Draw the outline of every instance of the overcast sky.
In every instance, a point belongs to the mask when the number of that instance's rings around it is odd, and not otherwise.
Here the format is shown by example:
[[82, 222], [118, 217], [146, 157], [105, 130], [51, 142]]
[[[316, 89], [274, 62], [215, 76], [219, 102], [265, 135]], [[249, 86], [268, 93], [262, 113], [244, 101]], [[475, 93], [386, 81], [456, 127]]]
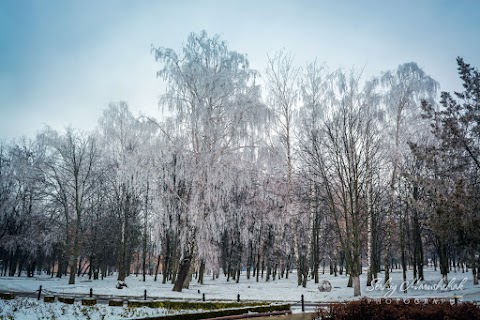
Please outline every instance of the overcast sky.
[[112, 101], [126, 100], [136, 115], [145, 114], [161, 118], [161, 113], [158, 108], [158, 99], [162, 91], [161, 81], [155, 77], [159, 68], [150, 52], [151, 46], [162, 46], [180, 50], [189, 33], [205, 29], [211, 36], [218, 34], [229, 43], [230, 49], [247, 54], [252, 68], [264, 72], [267, 55], [283, 48], [295, 54], [296, 63], [302, 66], [316, 58], [321, 62], [326, 62], [331, 69], [338, 68], [365, 67], [364, 75], [370, 77], [396, 67], [401, 63], [413, 61], [439, 82], [443, 91], [460, 90], [455, 59], [458, 55], [476, 67], [480, 67], [480, 1], [455, 0], [375, 1], [286, 1], [282, 0], [228, 1], [152, 1], [90, 0], [74, 1], [58, 0], [32, 1], [0, 0], [0, 139], [8, 140], [24, 135], [31, 137], [46, 124], [60, 130], [68, 125], [84, 130], [94, 129], [104, 108]]

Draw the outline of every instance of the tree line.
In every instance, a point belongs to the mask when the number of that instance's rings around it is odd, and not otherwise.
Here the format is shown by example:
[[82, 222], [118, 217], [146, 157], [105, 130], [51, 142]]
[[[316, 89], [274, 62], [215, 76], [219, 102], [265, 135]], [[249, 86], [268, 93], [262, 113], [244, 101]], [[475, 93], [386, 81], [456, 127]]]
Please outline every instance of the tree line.
[[360, 69], [330, 70], [327, 65], [313, 61], [302, 67], [296, 65], [293, 54], [283, 51], [270, 56], [264, 73], [251, 69], [246, 55], [229, 49], [226, 41], [202, 31], [189, 36], [181, 52], [162, 47], [152, 47], [152, 54], [159, 65], [158, 76], [166, 86], [159, 104], [165, 111], [161, 121], [151, 117], [135, 117], [125, 102], [112, 103], [105, 109], [94, 132], [84, 132], [68, 127], [61, 132], [45, 126], [34, 139], [21, 138], [0, 144], [0, 274], [11, 276], [45, 271], [53, 277], [68, 276], [70, 285], [83, 273], [97, 280], [115, 272], [119, 281], [124, 281], [130, 273], [160, 275], [162, 283], [171, 282], [176, 292], [188, 287], [194, 277], [202, 284], [206, 273], [216, 280], [222, 273], [230, 281], [239, 281], [242, 271], [248, 279], [272, 281], [295, 274], [298, 285], [307, 286], [308, 278], [318, 283], [322, 273], [347, 274], [355, 296], [360, 295], [360, 275], [367, 267], [367, 285], [372, 285], [383, 272], [382, 281], [388, 285], [391, 271], [400, 267], [405, 281], [410, 269], [416, 281], [423, 281], [426, 263], [438, 268], [445, 282], [451, 270], [471, 271], [475, 285], [479, 266], [479, 215], [480, 76], [477, 70], [458, 57], [458, 71], [465, 91], [439, 94], [439, 84], [412, 61], [365, 80]]

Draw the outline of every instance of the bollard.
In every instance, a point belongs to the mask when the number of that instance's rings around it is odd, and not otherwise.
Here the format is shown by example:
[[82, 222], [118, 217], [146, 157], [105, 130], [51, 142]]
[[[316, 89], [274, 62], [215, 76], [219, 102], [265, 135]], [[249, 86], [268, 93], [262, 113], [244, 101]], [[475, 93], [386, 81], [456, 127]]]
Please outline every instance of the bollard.
[[39, 288], [37, 300], [40, 300], [41, 296], [42, 288], [41, 284]]
[[237, 294], [237, 302], [240, 302], [240, 294]]
[[205, 293], [203, 293], [202, 296], [202, 301], [205, 301]]
[[305, 312], [304, 300], [304, 296], [302, 293], [301, 298], [301, 302], [302, 312]]
[[93, 296], [93, 290], [91, 287], [90, 290], [89, 297], [92, 298]]
[[144, 293], [144, 300], [147, 300], [147, 291], [145, 288]]

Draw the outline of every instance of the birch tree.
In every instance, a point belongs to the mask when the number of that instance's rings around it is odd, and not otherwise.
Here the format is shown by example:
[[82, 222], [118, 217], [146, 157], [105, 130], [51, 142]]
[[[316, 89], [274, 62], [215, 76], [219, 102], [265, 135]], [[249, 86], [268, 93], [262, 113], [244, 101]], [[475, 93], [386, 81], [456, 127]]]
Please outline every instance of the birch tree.
[[[299, 223], [296, 219], [298, 213], [294, 208], [293, 182], [294, 166], [294, 152], [293, 148], [294, 138], [294, 115], [296, 110], [299, 97], [299, 92], [298, 83], [301, 69], [294, 66], [293, 55], [280, 51], [273, 57], [268, 57], [268, 66], [266, 72], [266, 81], [268, 89], [269, 105], [275, 117], [275, 122], [271, 128], [280, 139], [285, 155], [285, 175], [284, 213], [288, 219], [288, 223], [291, 227], [293, 240], [293, 248], [297, 270], [297, 284], [306, 286], [306, 278], [308, 274], [308, 270], [307, 254], [300, 249], [300, 245], [298, 237], [298, 231]], [[302, 265], [307, 266], [306, 272], [302, 269]]]
[[[105, 163], [108, 168], [110, 177], [109, 182], [111, 195], [109, 208], [116, 217], [117, 237], [117, 251], [118, 281], [124, 281], [129, 272], [132, 252], [140, 237], [141, 231], [143, 234], [144, 252], [148, 226], [149, 194], [149, 181], [147, 177], [150, 173], [151, 161], [149, 155], [151, 146], [150, 142], [153, 132], [147, 120], [144, 124], [134, 117], [125, 102], [111, 103], [100, 120], [100, 129], [102, 133], [103, 145], [105, 152]], [[140, 212], [144, 213], [142, 226], [140, 222]]]
[[[301, 80], [301, 85], [302, 109], [300, 110], [299, 129], [299, 146], [298, 151], [300, 155], [303, 175], [302, 181], [307, 182], [305, 200], [306, 198], [309, 207], [305, 209], [310, 215], [304, 215], [310, 219], [302, 224], [312, 231], [310, 237], [311, 241], [312, 273], [315, 283], [319, 283], [318, 272], [320, 261], [320, 248], [322, 245], [320, 241], [322, 237], [323, 211], [321, 199], [321, 190], [318, 173], [314, 168], [316, 164], [314, 160], [311, 156], [317, 142], [317, 138], [318, 131], [322, 125], [329, 101], [328, 97], [331, 92], [331, 88], [330, 73], [325, 65], [321, 65], [315, 61], [312, 63], [307, 64], [306, 71]], [[304, 234], [309, 234], [308, 230], [305, 230]], [[303, 282], [306, 283], [306, 277], [304, 276]], [[309, 242], [308, 238], [302, 241]]]
[[[381, 82], [385, 88], [385, 107], [387, 112], [390, 131], [391, 151], [390, 167], [391, 167], [389, 186], [389, 203], [387, 213], [387, 221], [384, 265], [385, 263], [385, 283], [388, 287], [390, 276], [390, 265], [392, 246], [392, 236], [395, 211], [395, 200], [397, 197], [397, 189], [398, 179], [401, 173], [403, 155], [408, 149], [406, 144], [413, 134], [421, 112], [420, 103], [422, 99], [433, 102], [436, 97], [438, 83], [428, 75], [415, 63], [411, 62], [400, 65], [397, 69], [384, 73], [381, 78]], [[404, 267], [404, 281], [406, 280]]]
[[188, 243], [183, 244], [183, 256], [174, 290], [179, 291], [188, 284], [195, 262], [198, 257], [199, 233], [213, 227], [212, 222], [216, 220], [220, 195], [225, 190], [219, 189], [218, 170], [224, 170], [222, 162], [226, 155], [242, 148], [248, 147], [252, 141], [248, 138], [252, 129], [261, 119], [255, 118], [259, 94], [258, 89], [252, 82], [255, 73], [249, 67], [246, 56], [235, 51], [230, 51], [225, 41], [220, 40], [219, 36], [210, 37], [203, 31], [198, 34], [191, 33], [180, 56], [174, 50], [162, 47], [153, 49], [156, 60], [162, 64], [162, 68], [157, 74], [166, 81], [167, 90], [160, 103], [175, 113], [176, 125], [185, 135], [188, 144], [186, 148], [190, 158], [191, 194], [188, 204], [188, 218], [187, 235]]

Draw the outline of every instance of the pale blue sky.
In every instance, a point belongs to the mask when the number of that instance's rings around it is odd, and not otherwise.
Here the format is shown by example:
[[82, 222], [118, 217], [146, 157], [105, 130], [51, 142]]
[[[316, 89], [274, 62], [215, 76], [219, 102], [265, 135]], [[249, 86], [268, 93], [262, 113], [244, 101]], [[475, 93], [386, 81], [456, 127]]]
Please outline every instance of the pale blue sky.
[[161, 81], [154, 76], [159, 67], [150, 53], [151, 45], [169, 47], [179, 50], [190, 32], [198, 32], [204, 28], [210, 35], [218, 34], [229, 43], [231, 49], [247, 54], [252, 67], [263, 73], [266, 66], [266, 55], [283, 48], [293, 52], [300, 67], [316, 58], [327, 63], [331, 69], [339, 67], [365, 66], [364, 74], [369, 77], [413, 60], [441, 84], [442, 90], [460, 90], [455, 59], [459, 55], [480, 69], [480, 1], [471, 0], [361, 1], [283, 1], [279, 0], [233, 1], [157, 1], [85, 0], [81, 1], [51, 0], [0, 0], [0, 139], [9, 139], [23, 135], [31, 137], [46, 124], [60, 130], [69, 124], [77, 128], [88, 130], [94, 128], [101, 113], [110, 101], [126, 100], [135, 114], [143, 113], [161, 118], [156, 102], [162, 91]]

